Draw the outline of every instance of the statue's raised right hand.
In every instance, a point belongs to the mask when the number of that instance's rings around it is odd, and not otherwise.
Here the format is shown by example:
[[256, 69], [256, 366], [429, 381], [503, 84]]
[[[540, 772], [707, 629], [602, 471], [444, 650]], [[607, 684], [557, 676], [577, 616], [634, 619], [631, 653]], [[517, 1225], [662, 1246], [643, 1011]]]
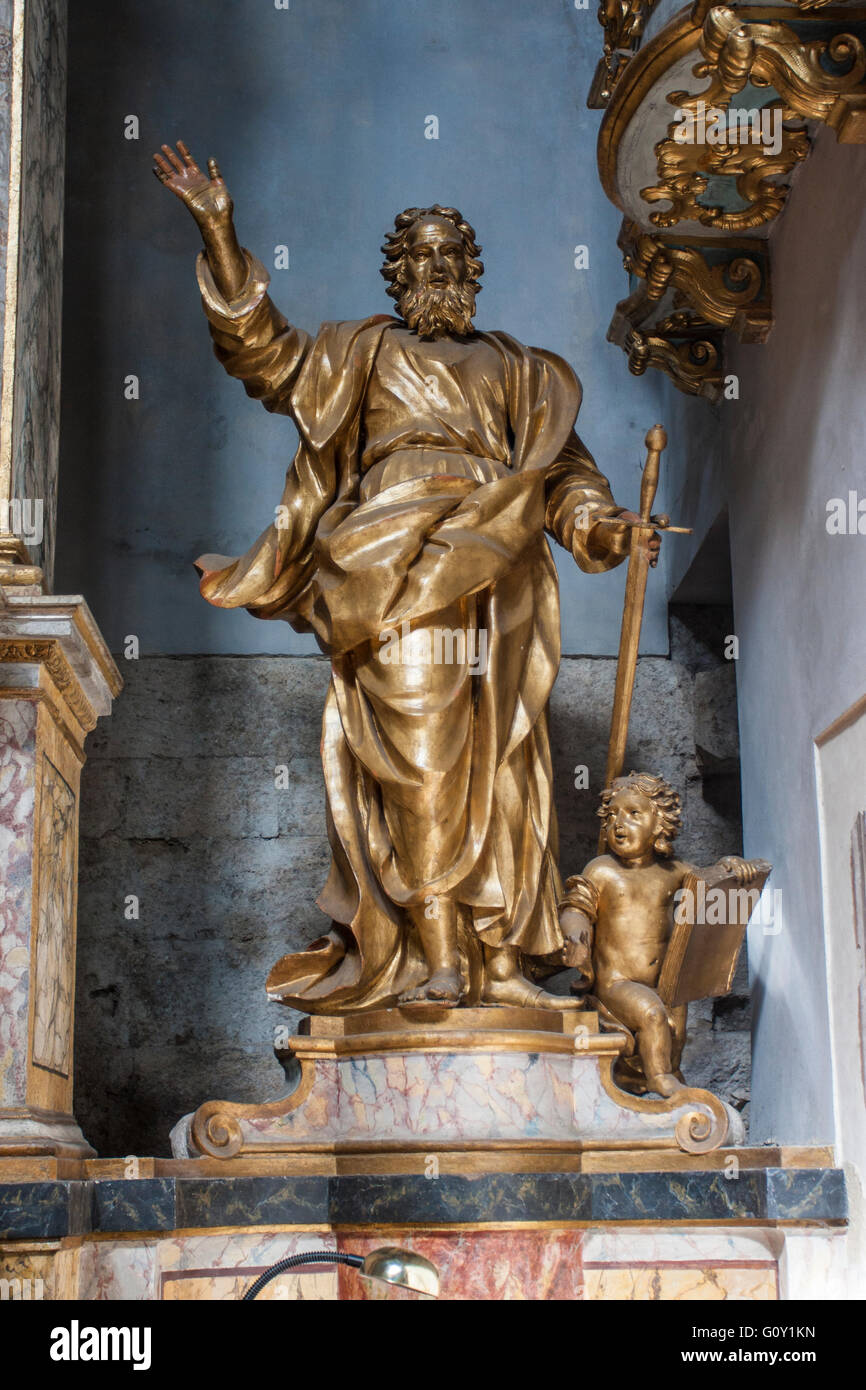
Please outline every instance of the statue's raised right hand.
[[215, 159], [208, 159], [208, 175], [203, 173], [182, 141], [177, 141], [177, 148], [180, 158], [167, 144], [161, 147], [163, 153], [154, 154], [155, 167], [153, 171], [157, 178], [185, 203], [202, 231], [212, 230], [231, 224], [233, 203]]

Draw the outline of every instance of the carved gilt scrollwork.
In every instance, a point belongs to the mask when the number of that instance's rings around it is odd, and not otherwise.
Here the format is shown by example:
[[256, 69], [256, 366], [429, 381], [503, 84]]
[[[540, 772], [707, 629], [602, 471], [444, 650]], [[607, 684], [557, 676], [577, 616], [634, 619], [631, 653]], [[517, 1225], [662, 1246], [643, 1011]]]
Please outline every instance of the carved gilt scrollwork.
[[646, 21], [658, 0], [600, 0], [598, 18], [604, 33], [604, 49], [606, 53], [631, 49], [638, 43], [642, 37]]
[[713, 1093], [703, 1089], [687, 1088], [666, 1099], [644, 1096], [637, 1097], [619, 1088], [614, 1080], [613, 1059], [605, 1058], [600, 1063], [599, 1073], [603, 1088], [620, 1107], [648, 1114], [670, 1113], [686, 1104], [692, 1107], [679, 1117], [674, 1131], [679, 1149], [687, 1153], [698, 1154], [709, 1152], [722, 1146], [730, 1135], [730, 1121], [724, 1105]]
[[[866, 10], [852, 6], [844, 10], [823, 0], [790, 0], [786, 9], [762, 10], [696, 0], [691, 9], [678, 12], [648, 40], [639, 41], [618, 76], [599, 133], [599, 171], [605, 192], [626, 216], [620, 242], [633, 283], [631, 296], [617, 305], [608, 336], [626, 351], [630, 370], [639, 375], [652, 366], [664, 371], [685, 392], [716, 399], [724, 385], [722, 350], [724, 330], [731, 329], [745, 342], [764, 342], [772, 326], [768, 242], [763, 232], [785, 209], [792, 172], [810, 155], [813, 121], [833, 128], [840, 143], [866, 143]], [[614, 10], [610, 10], [605, 35], [613, 34]], [[698, 79], [682, 90], [685, 72]], [[646, 167], [658, 170], [654, 182], [647, 181]]]
[[[715, 145], [679, 142], [674, 137], [675, 126], [670, 126], [667, 138], [655, 146], [660, 183], [641, 190], [641, 198], [650, 203], [669, 199], [671, 208], [652, 212], [649, 220], [663, 229], [687, 220], [734, 233], [751, 230], [775, 218], [782, 210], [788, 191], [787, 185], [773, 181], [787, 177], [798, 162], [806, 158], [811, 146], [806, 132], [782, 127], [780, 151], [776, 154], [766, 152], [760, 145], [726, 141]], [[733, 176], [738, 195], [747, 205], [743, 210], [727, 211], [722, 207], [703, 203], [699, 199], [707, 192], [710, 176]]]
[[668, 288], [675, 290], [674, 309], [687, 306], [708, 325], [734, 328], [744, 341], [762, 341], [769, 331], [771, 319], [765, 271], [756, 257], [758, 253], [735, 255], [732, 259], [713, 264], [708, 261], [706, 248], [673, 245], [641, 231], [632, 224], [626, 223], [620, 238], [625, 268], [646, 281], [646, 304], [659, 303]]
[[659, 0], [600, 0], [597, 17], [604, 31], [603, 55], [598, 65], [587, 102], [590, 109], [601, 109], [606, 106], [632, 54], [639, 46], [647, 20]]
[[624, 344], [627, 354], [629, 370], [636, 376], [643, 375], [650, 366], [663, 370], [684, 393], [717, 399], [723, 383], [720, 343], [711, 338], [690, 336], [679, 342], [657, 332], [644, 332], [633, 328], [626, 335]]
[[242, 1120], [282, 1117], [299, 1108], [311, 1092], [315, 1079], [315, 1061], [302, 1057], [299, 1082], [290, 1094], [275, 1101], [260, 1104], [213, 1101], [203, 1103], [191, 1119], [191, 1138], [193, 1146], [200, 1154], [218, 1158], [231, 1158], [255, 1148], [255, 1142], [248, 1142], [241, 1124]]
[[766, 243], [743, 239], [729, 246], [648, 233], [626, 218], [618, 238], [624, 265], [634, 280], [632, 293], [618, 305], [607, 337], [626, 351], [630, 372], [642, 376], [650, 366], [666, 372], [682, 391], [714, 400], [720, 396], [724, 383], [722, 350], [724, 329], [732, 329], [744, 342], [764, 342], [772, 323]]
[[711, 78], [710, 86], [698, 95], [682, 91], [669, 93], [668, 102], [684, 110], [695, 110], [700, 103], [726, 110], [732, 98], [748, 83], [760, 88], [772, 88], [780, 95], [784, 119], [820, 120], [835, 130], [840, 141], [856, 142], [866, 138], [866, 47], [854, 33], [841, 32], [825, 38], [804, 41], [794, 29], [783, 23], [743, 23], [735, 11], [725, 6], [713, 6], [706, 15], [699, 45], [705, 60], [694, 67], [694, 76]]
[[829, 5], [836, 3], [836, 0], [787, 0], [785, 1], [806, 14], [812, 13], [822, 9]]

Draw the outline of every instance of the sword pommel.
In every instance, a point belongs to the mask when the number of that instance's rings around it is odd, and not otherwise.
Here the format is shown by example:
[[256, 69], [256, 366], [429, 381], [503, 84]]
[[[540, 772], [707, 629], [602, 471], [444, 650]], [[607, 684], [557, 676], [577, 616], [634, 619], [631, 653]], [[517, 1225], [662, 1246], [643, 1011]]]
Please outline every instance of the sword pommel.
[[651, 427], [646, 436], [647, 457], [642, 476], [640, 498], [640, 514], [643, 521], [648, 522], [650, 517], [659, 479], [660, 455], [667, 442], [666, 431], [662, 425], [658, 424]]

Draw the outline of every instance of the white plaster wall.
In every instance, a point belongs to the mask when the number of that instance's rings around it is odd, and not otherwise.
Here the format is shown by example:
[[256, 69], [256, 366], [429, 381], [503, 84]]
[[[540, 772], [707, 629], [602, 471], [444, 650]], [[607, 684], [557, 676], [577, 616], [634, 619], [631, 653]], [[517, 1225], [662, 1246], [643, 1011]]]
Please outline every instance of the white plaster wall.
[[729, 368], [740, 375], [741, 395], [725, 414], [736, 632], [740, 641], [738, 677], [745, 853], [769, 858], [774, 864], [772, 884], [783, 892], [782, 929], [775, 936], [753, 927], [749, 944], [754, 1007], [751, 1137], [788, 1143], [835, 1139], [824, 936], [832, 925], [823, 920], [818, 816], [813, 740], [866, 691], [866, 536], [827, 534], [827, 501], [856, 489], [866, 498], [866, 395], [863, 378], [866, 350], [866, 148], [840, 147], [830, 131], [821, 131], [774, 237], [772, 259], [776, 323], [767, 345], [731, 348]]
[[817, 742], [816, 757], [821, 834], [823, 899], [827, 955], [836, 1124], [836, 1160], [846, 1171], [850, 1217], [843, 1267], [848, 1299], [866, 1295], [866, 1065], [866, 834], [866, 699]]

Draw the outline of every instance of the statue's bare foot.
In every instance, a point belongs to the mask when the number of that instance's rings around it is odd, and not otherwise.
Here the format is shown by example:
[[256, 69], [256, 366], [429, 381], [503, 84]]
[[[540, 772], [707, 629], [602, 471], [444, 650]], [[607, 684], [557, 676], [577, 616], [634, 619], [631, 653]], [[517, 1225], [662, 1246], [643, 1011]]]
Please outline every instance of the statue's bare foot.
[[554, 995], [516, 974], [504, 980], [489, 980], [484, 988], [481, 1003], [486, 1006], [504, 1006], [547, 1009], [559, 1011], [584, 1010], [586, 1006], [582, 1000], [573, 997]]
[[434, 1003], [444, 1007], [454, 1007], [458, 1005], [465, 991], [460, 971], [456, 968], [444, 967], [435, 971], [425, 983], [403, 993], [398, 998], [398, 1005], [427, 1004]]
[[647, 1085], [649, 1090], [667, 1098], [671, 1097], [679, 1091], [686, 1089], [685, 1083], [671, 1073], [661, 1073], [647, 1078]]

